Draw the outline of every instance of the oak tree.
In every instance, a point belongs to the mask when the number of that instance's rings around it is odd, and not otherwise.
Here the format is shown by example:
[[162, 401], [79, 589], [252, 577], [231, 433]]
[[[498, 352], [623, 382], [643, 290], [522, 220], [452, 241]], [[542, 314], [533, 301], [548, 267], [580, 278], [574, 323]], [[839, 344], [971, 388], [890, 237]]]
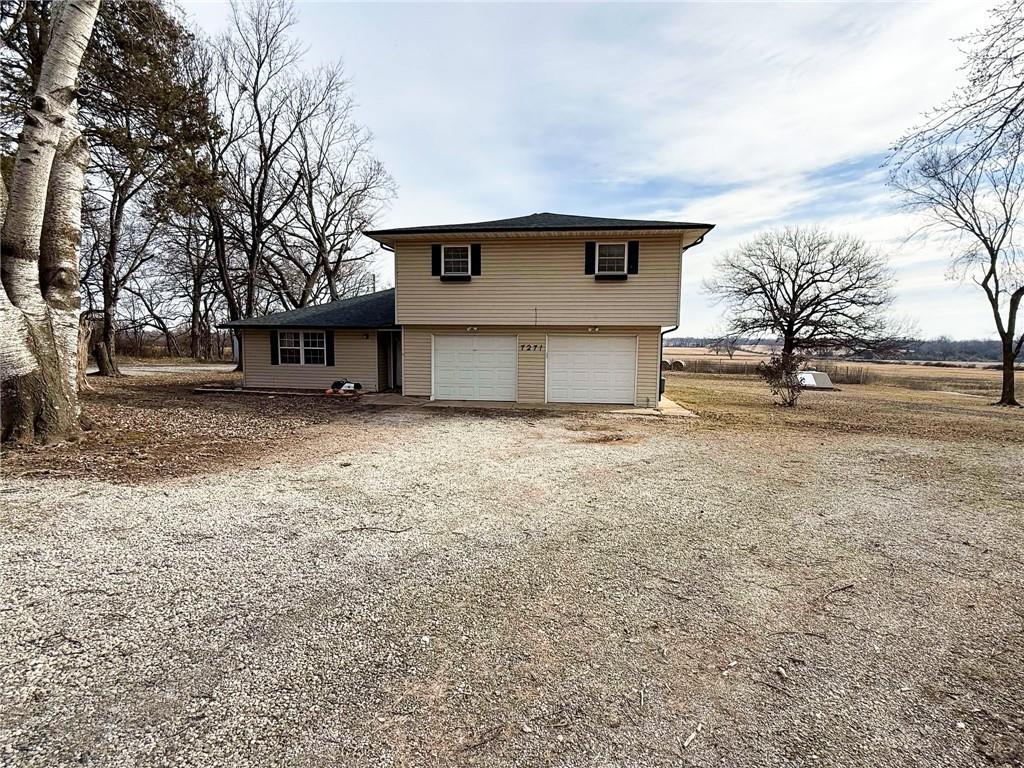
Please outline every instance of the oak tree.
[[704, 286], [715, 302], [725, 305], [726, 336], [741, 337], [773, 335], [782, 341], [782, 356], [825, 350], [861, 351], [886, 349], [897, 345], [901, 336], [888, 314], [893, 302], [893, 276], [884, 257], [859, 238], [827, 232], [821, 229], [793, 227], [765, 232], [717, 261], [713, 275]]

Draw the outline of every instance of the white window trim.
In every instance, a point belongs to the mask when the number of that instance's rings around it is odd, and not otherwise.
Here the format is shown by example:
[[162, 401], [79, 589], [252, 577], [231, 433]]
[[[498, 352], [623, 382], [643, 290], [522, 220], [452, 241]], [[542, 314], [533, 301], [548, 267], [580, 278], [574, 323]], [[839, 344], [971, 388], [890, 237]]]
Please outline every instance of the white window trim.
[[[470, 276], [472, 268], [472, 246], [468, 244], [452, 244], [450, 245], [442, 245], [441, 254], [441, 274], [444, 276]], [[467, 267], [465, 272], [450, 272], [445, 269], [445, 253], [448, 248], [465, 248], [467, 252]]]
[[[628, 261], [629, 257], [628, 250], [628, 243], [624, 242], [598, 242], [595, 246], [595, 274], [614, 275], [627, 274], [628, 270]], [[604, 270], [600, 269], [600, 253], [602, 245], [615, 246], [621, 245], [623, 248], [623, 266], [621, 270]]]
[[[278, 331], [278, 361], [279, 365], [325, 367], [327, 362], [326, 349], [326, 331], [318, 330], [300, 330], [296, 331]], [[323, 340], [323, 346], [318, 346], [308, 345], [309, 349], [323, 350], [324, 356], [324, 363], [305, 363], [305, 351], [307, 348], [305, 341], [305, 333], [316, 333], [320, 334]], [[281, 355], [281, 349], [299, 349], [299, 363], [285, 362]], [[297, 333], [299, 342], [299, 346], [281, 345], [281, 333]]]

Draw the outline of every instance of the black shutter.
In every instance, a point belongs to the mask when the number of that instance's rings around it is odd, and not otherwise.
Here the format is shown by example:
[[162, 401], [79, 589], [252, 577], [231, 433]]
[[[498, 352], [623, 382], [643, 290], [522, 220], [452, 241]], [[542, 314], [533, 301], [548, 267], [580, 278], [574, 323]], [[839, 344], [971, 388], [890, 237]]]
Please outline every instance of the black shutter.
[[595, 274], [596, 248], [596, 242], [592, 241], [587, 241], [585, 244], [585, 274], [590, 275]]
[[279, 365], [279, 343], [278, 332], [276, 329], [270, 331], [270, 360], [272, 365]]
[[432, 262], [431, 260], [431, 274], [434, 276], [440, 276], [442, 273], [442, 268], [441, 263], [442, 257], [441, 252], [442, 248], [440, 244], [434, 244], [431, 247]]
[[638, 274], [639, 254], [639, 241], [635, 240], [630, 240], [628, 243], [627, 253], [628, 251], [627, 272], [629, 274]]
[[481, 273], [481, 244], [471, 244], [471, 276], [479, 276]]
[[325, 330], [325, 358], [326, 366], [335, 366], [334, 341], [334, 330]]

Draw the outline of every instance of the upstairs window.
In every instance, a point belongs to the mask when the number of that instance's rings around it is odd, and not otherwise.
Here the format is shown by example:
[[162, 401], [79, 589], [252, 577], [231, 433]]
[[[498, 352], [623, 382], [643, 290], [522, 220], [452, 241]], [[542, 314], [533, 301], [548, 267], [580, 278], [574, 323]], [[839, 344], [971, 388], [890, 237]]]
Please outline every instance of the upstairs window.
[[442, 275], [447, 276], [470, 276], [470, 248], [468, 244], [461, 246], [442, 246]]
[[597, 243], [596, 274], [626, 274], [626, 243]]

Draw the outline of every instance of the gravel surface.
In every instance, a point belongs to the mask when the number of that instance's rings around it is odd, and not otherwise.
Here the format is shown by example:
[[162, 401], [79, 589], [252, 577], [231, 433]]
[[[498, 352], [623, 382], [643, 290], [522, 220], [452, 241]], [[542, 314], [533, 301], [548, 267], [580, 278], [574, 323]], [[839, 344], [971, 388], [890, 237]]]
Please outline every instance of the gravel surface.
[[1024, 759], [1024, 669], [1021, 445], [874, 435], [708, 428], [707, 422], [603, 415], [545, 415], [396, 409], [336, 414], [289, 445], [217, 473], [135, 483], [29, 476], [7, 478], [1, 497], [0, 592], [0, 764], [16, 766], [440, 766], [773, 766], [1020, 765]]

